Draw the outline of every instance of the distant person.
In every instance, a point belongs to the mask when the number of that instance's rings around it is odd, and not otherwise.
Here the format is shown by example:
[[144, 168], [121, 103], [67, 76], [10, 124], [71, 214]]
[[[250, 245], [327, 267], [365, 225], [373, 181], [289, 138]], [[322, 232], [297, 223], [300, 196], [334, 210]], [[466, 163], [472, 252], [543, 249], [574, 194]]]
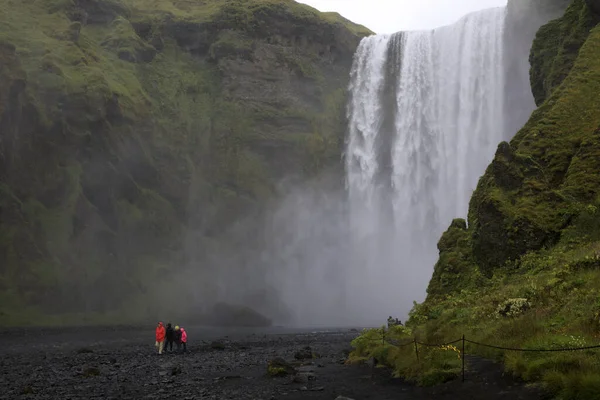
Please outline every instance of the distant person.
[[387, 320], [387, 323], [388, 329], [395, 325], [395, 322], [393, 318], [391, 317], [393, 316], [389, 316]]
[[166, 329], [166, 337], [165, 350], [166, 352], [168, 348], [171, 352], [173, 351], [174, 331], [174, 330], [171, 323], [168, 323]]
[[177, 352], [180, 352], [181, 350], [181, 345], [182, 333], [179, 326], [175, 326], [174, 337], [175, 345], [176, 343]]
[[184, 353], [187, 352], [187, 333], [183, 327], [180, 328], [181, 334], [181, 341]]
[[162, 322], [158, 322], [156, 329], [155, 335], [156, 341], [155, 345], [158, 349], [158, 354], [161, 355], [163, 351], [164, 344], [166, 333], [165, 327], [164, 327]]

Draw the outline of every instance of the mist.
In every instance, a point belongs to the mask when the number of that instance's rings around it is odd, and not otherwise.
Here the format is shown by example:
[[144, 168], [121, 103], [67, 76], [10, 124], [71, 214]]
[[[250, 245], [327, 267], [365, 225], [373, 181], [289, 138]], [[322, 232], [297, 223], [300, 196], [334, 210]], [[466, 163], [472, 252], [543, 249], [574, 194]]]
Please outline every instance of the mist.
[[406, 319], [414, 301], [422, 302], [438, 256], [437, 241], [454, 218], [465, 218], [471, 194], [501, 141], [510, 139], [525, 122], [535, 107], [529, 86], [527, 54], [537, 27], [562, 10], [557, 4], [540, 13], [535, 2], [493, 8], [469, 14], [454, 24], [431, 31], [403, 32], [392, 35], [378, 35], [363, 39], [355, 56], [349, 89], [348, 120], [345, 150], [340, 156], [340, 168], [335, 168], [308, 182], [291, 179], [280, 184], [277, 197], [262, 206], [260, 210], [233, 224], [212, 247], [196, 248], [197, 240], [189, 240], [188, 250], [195, 262], [185, 283], [194, 294], [194, 302], [203, 313], [219, 302], [248, 306], [270, 318], [275, 325], [300, 326], [380, 326], [390, 316]]

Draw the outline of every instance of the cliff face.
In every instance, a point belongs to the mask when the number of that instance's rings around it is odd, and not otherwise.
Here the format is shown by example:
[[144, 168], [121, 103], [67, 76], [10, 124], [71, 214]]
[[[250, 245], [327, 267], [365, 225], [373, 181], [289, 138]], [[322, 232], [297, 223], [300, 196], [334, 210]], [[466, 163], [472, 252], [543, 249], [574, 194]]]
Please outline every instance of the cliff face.
[[529, 56], [532, 42], [539, 28], [549, 21], [562, 15], [568, 4], [569, 0], [509, 0], [506, 9], [506, 23], [504, 31], [504, 66], [505, 86], [504, 121], [505, 134], [507, 138], [512, 137], [523, 125], [528, 119], [535, 107], [535, 102], [530, 94], [524, 94], [523, 87], [529, 86]]
[[[572, 3], [561, 18], [551, 22], [540, 29], [532, 46], [531, 61], [532, 90], [540, 107], [509, 144], [501, 144], [494, 160], [482, 178], [472, 198], [469, 213], [469, 224], [473, 230], [473, 252], [478, 265], [486, 272], [503, 267], [506, 262], [513, 262], [528, 251], [534, 251], [553, 246], [559, 241], [562, 231], [570, 225], [579, 212], [579, 206], [595, 201], [598, 190], [597, 165], [594, 159], [596, 131], [600, 125], [595, 93], [596, 88], [586, 82], [596, 73], [594, 62], [596, 55], [590, 31], [599, 21], [583, 0]], [[581, 53], [583, 44], [589, 42]]]
[[324, 14], [290, 0], [216, 0], [198, 3], [179, 0], [59, 0], [15, 1], [0, 1], [0, 315], [6, 323], [28, 322], [30, 308], [47, 313], [108, 312], [129, 307], [135, 313], [154, 307], [152, 292], [167, 290], [171, 277], [189, 264], [183, 244], [188, 232], [195, 231], [193, 247], [201, 249], [222, 241], [220, 236], [234, 220], [256, 208], [257, 204], [276, 193], [276, 183], [284, 177], [306, 178], [336, 164], [343, 137], [345, 94], [353, 53], [359, 41], [370, 32], [334, 14]]
[[[600, 328], [598, 294], [600, 290], [600, 227], [598, 209], [600, 201], [600, 15], [590, 1], [572, 0], [563, 15], [542, 26], [536, 34], [530, 53], [532, 91], [538, 107], [512, 140], [500, 144], [494, 159], [481, 178], [470, 202], [468, 220], [455, 220], [439, 241], [440, 256], [428, 289], [427, 300], [412, 310], [409, 324], [416, 332], [431, 341], [444, 342], [465, 334], [473, 340], [496, 345], [523, 348], [579, 347], [596, 343]], [[509, 371], [527, 380], [542, 380], [552, 394], [564, 399], [591, 398], [597, 386], [598, 367], [591, 356], [581, 353], [558, 354], [546, 353], [491, 353], [478, 346], [470, 351], [503, 359]]]

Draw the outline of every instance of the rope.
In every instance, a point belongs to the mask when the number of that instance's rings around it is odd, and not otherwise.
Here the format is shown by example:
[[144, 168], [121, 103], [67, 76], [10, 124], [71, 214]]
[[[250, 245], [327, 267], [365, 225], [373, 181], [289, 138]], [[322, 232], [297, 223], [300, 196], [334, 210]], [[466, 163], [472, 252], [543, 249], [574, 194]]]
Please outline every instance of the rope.
[[[600, 349], [600, 345], [587, 346], [583, 347], [573, 348], [545, 349], [532, 349], [520, 348], [506, 347], [482, 343], [470, 340], [465, 338], [465, 342], [475, 345], [507, 351], [528, 352], [557, 352], [578, 351]], [[383, 337], [376, 339], [367, 339], [374, 342], [386, 342], [397, 347], [403, 347], [415, 344], [415, 340], [412, 340], [402, 343], [394, 339], [387, 339]], [[416, 342], [416, 344], [427, 347], [440, 347], [455, 344], [460, 342], [464, 339], [461, 338], [450, 342], [438, 344], [425, 343], [421, 342]]]
[[465, 342], [485, 347], [498, 349], [501, 350], [511, 351], [534, 352], [553, 352], [574, 351], [578, 351], [585, 350], [596, 349], [600, 348], [600, 345], [590, 346], [575, 348], [546, 349], [534, 349], [512, 348], [492, 345], [476, 342], [471, 340], [465, 339]]
[[417, 344], [428, 347], [437, 347], [446, 346], [457, 343], [462, 341], [462, 338], [451, 342], [440, 344], [429, 344], [425, 343], [417, 342]]

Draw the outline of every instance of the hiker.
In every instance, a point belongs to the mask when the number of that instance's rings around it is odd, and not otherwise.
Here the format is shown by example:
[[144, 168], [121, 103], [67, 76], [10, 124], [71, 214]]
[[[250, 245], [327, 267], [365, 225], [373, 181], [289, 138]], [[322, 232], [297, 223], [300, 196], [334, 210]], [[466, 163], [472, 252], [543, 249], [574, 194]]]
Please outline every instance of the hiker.
[[180, 352], [181, 348], [182, 331], [181, 331], [179, 326], [175, 326], [174, 337], [175, 345], [176, 343], [177, 352]]
[[389, 316], [387, 321], [387, 325], [388, 329], [395, 325], [395, 322], [393, 318], [391, 317], [393, 316]]
[[165, 350], [166, 352], [168, 347], [171, 352], [173, 351], [174, 331], [174, 330], [171, 323], [168, 323], [166, 329], [166, 337]]
[[184, 353], [187, 352], [187, 333], [183, 327], [180, 327], [181, 335], [181, 342], [183, 347], [183, 351]]
[[165, 339], [166, 333], [165, 327], [164, 327], [162, 322], [158, 322], [158, 324], [156, 328], [155, 335], [156, 340], [155, 345], [158, 349], [158, 354], [161, 355], [162, 353]]

